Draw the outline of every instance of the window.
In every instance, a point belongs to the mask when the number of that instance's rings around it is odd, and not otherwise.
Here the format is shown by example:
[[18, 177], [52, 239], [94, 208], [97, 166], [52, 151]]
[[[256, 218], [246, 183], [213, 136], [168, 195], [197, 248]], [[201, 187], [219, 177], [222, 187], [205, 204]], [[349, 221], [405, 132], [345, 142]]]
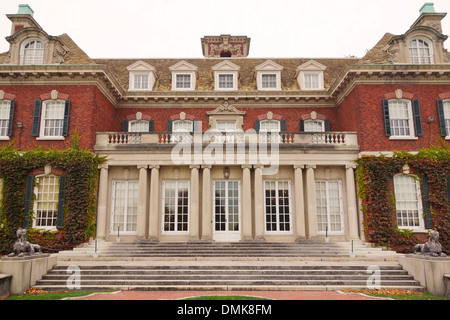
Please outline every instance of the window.
[[179, 89], [190, 89], [191, 87], [191, 75], [189, 74], [176, 74], [176, 88]]
[[413, 228], [411, 229], [422, 227], [423, 223], [421, 218], [422, 212], [422, 208], [419, 182], [414, 176], [404, 175], [403, 174], [394, 176], [394, 185], [396, 204], [397, 223], [399, 228]]
[[111, 233], [136, 233], [137, 229], [138, 194], [138, 181], [113, 181], [111, 220]]
[[320, 89], [320, 78], [318, 73], [304, 73], [304, 89], [309, 89], [311, 90], [316, 89]]
[[450, 100], [446, 100], [442, 101], [443, 100], [438, 100], [438, 109], [439, 121], [441, 129], [441, 136], [449, 138], [450, 136]]
[[280, 121], [276, 120], [261, 120], [260, 123], [260, 132], [263, 131], [274, 131], [279, 132], [280, 130]]
[[310, 119], [312, 120], [305, 120], [304, 123], [304, 132], [324, 132], [325, 130], [324, 125], [324, 121], [322, 120], [314, 120]]
[[53, 175], [47, 175], [43, 176], [37, 176], [35, 179], [35, 186], [34, 190], [35, 198], [34, 206], [33, 210], [35, 214], [35, 219], [33, 219], [33, 227], [45, 229], [56, 229], [58, 210], [60, 183], [60, 177]]
[[234, 87], [234, 75], [232, 74], [219, 74], [219, 89], [233, 89]]
[[411, 103], [409, 100], [389, 100], [389, 116], [390, 120], [391, 136], [398, 137], [411, 137], [415, 136], [413, 124], [413, 116], [412, 112]]
[[134, 74], [133, 77], [133, 83], [132, 88], [136, 90], [147, 90], [149, 87], [149, 78], [148, 74]]
[[7, 100], [0, 101], [0, 139], [7, 140], [12, 134], [13, 117], [14, 113], [14, 100], [9, 101]]
[[433, 60], [432, 49], [427, 41], [420, 39], [414, 39], [409, 42], [410, 60], [411, 64], [432, 64]]
[[262, 88], [265, 89], [272, 89], [277, 88], [277, 75], [275, 74], [262, 74]]
[[64, 118], [65, 106], [65, 101], [54, 101], [53, 100], [44, 102], [44, 104], [41, 121], [41, 137], [63, 137]]
[[131, 132], [148, 132], [149, 130], [149, 122], [145, 120], [131, 120], [133, 121], [129, 121], [129, 126], [128, 131]]
[[43, 64], [44, 58], [44, 48], [45, 48], [44, 44], [40, 41], [36, 40], [32, 40], [22, 46], [20, 64], [25, 65], [36, 65]]
[[219, 120], [221, 121], [216, 121], [216, 129], [220, 131], [225, 131], [229, 132], [232, 131], [236, 131], [236, 121], [231, 121]]
[[151, 91], [155, 83], [156, 77], [156, 69], [152, 66], [145, 62], [140, 60], [126, 67], [127, 71], [129, 71], [129, 90], [144, 91]]
[[174, 123], [172, 124], [173, 128], [172, 127], [173, 132], [192, 132], [193, 130], [193, 121], [187, 120], [177, 120], [172, 122]]
[[290, 181], [265, 181], [265, 216], [266, 232], [291, 232], [291, 219], [290, 196]]
[[189, 229], [188, 227], [189, 213], [189, 181], [170, 181], [168, 180], [163, 182], [163, 232], [180, 232], [187, 233]]
[[317, 224], [318, 233], [323, 234], [327, 232], [330, 234], [343, 234], [344, 230], [343, 215], [342, 192], [341, 180], [315, 180], [316, 194], [316, 202]]

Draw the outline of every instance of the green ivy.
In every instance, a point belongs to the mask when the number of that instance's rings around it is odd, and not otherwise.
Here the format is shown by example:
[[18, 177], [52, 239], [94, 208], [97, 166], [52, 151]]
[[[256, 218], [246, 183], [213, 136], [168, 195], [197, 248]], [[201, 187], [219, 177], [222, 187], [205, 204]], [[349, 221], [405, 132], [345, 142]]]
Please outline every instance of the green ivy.
[[79, 147], [80, 138], [76, 132], [65, 150], [47, 149], [40, 147], [30, 150], [21, 151], [14, 147], [14, 142], [7, 146], [0, 148], [0, 177], [3, 183], [0, 213], [0, 254], [5, 254], [11, 252], [12, 245], [16, 239], [16, 230], [22, 226], [24, 215], [26, 180], [30, 172], [36, 169], [42, 169], [47, 165], [63, 170], [66, 175], [66, 189], [64, 211], [64, 223], [62, 228], [54, 232], [28, 229], [27, 238], [30, 242], [39, 244], [46, 248], [57, 250], [70, 249], [84, 242], [95, 234], [96, 199], [98, 184], [98, 166], [105, 161], [105, 157], [100, 157], [89, 150], [84, 150]]
[[358, 195], [362, 202], [363, 222], [365, 236], [367, 241], [379, 245], [387, 246], [399, 252], [411, 252], [416, 244], [424, 240], [409, 230], [399, 229], [396, 222], [395, 199], [392, 182], [393, 176], [402, 172], [403, 166], [407, 164], [414, 175], [419, 177], [426, 175], [428, 180], [429, 194], [429, 200], [433, 224], [433, 228], [439, 232], [441, 245], [442, 243], [445, 252], [450, 253], [450, 213], [447, 195], [447, 176], [450, 172], [450, 148], [444, 144], [439, 147], [432, 147], [421, 150], [416, 154], [405, 152], [394, 152], [393, 157], [379, 156], [366, 156], [357, 160], [358, 165], [356, 173], [358, 188]]

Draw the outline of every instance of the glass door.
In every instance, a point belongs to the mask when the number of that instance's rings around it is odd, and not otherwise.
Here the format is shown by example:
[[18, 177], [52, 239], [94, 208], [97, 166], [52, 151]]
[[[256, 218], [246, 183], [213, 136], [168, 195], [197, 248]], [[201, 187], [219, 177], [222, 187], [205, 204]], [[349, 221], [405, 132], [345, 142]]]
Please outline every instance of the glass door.
[[241, 239], [240, 224], [240, 181], [235, 181], [221, 180], [219, 181], [214, 181], [213, 205], [214, 215], [213, 225], [214, 235], [214, 241], [238, 241]]

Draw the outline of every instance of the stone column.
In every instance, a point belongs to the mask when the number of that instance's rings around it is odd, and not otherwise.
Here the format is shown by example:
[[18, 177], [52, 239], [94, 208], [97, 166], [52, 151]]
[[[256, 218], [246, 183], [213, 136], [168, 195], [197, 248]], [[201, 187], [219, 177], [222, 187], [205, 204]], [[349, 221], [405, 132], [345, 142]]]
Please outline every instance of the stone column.
[[202, 185], [202, 231], [201, 240], [212, 240], [212, 197], [211, 188], [212, 188], [211, 181], [211, 171], [212, 165], [202, 165], [203, 172]]
[[297, 165], [297, 164], [293, 166], [294, 170], [294, 182], [295, 192], [294, 197], [295, 201], [296, 233], [296, 239], [306, 239], [305, 217], [304, 206], [303, 183], [302, 169], [304, 168], [304, 165]]
[[137, 238], [141, 239], [145, 238], [146, 227], [147, 205], [147, 196], [148, 194], [147, 185], [148, 165], [138, 165], [137, 167], [139, 171], [139, 189], [138, 202], [137, 233]]
[[251, 191], [251, 183], [250, 170], [253, 165], [242, 165], [241, 167], [243, 171], [243, 175], [242, 192], [241, 194], [242, 198], [241, 202], [242, 206], [242, 222], [243, 240], [253, 240], [252, 231], [252, 214]]
[[106, 233], [107, 209], [108, 180], [108, 164], [104, 164], [99, 166], [100, 171], [99, 184], [98, 206], [97, 213], [96, 239], [103, 240], [105, 239]]
[[317, 236], [317, 228], [316, 205], [315, 182], [314, 171], [317, 165], [306, 165], [306, 188], [307, 214], [306, 212], [307, 218], [307, 225], [308, 223], [307, 229], [309, 238]]
[[254, 165], [255, 172], [254, 181], [254, 197], [255, 205], [254, 203], [255, 213], [255, 240], [264, 240], [265, 229], [264, 226], [264, 190], [262, 174], [262, 170], [263, 166], [261, 165]]
[[359, 220], [358, 222], [357, 201], [355, 182], [354, 169], [356, 169], [356, 164], [347, 164], [346, 167], [346, 183], [347, 203], [348, 223], [349, 227], [348, 236], [350, 240], [355, 239], [359, 239], [358, 234], [358, 228]]
[[151, 175], [150, 198], [150, 203], [149, 207], [150, 211], [149, 216], [149, 232], [148, 239], [158, 241], [158, 231], [159, 223], [158, 225], [159, 209], [159, 191], [160, 187], [159, 180], [159, 173], [160, 165], [150, 165], [149, 167], [151, 170]]
[[190, 236], [191, 240], [199, 240], [199, 171], [200, 165], [190, 165], [191, 172], [190, 191], [190, 211], [189, 222]]

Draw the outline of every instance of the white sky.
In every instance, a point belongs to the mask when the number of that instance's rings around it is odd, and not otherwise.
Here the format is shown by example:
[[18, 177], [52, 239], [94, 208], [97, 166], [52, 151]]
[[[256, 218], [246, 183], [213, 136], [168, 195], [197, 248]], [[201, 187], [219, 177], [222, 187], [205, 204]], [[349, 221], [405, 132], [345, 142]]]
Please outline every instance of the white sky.
[[[298, 57], [304, 58], [343, 57], [351, 55], [361, 57], [378, 42], [385, 33], [404, 34], [419, 16], [419, 10], [426, 0], [236, 0], [63, 0], [0, 0], [0, 52], [9, 51], [9, 44], [4, 38], [10, 35], [11, 23], [5, 14], [16, 14], [20, 3], [28, 3], [34, 11], [34, 18], [49, 35], [58, 35], [66, 33], [92, 58], [197, 58], [202, 56], [200, 39], [204, 36], [226, 34], [247, 36], [251, 38], [250, 57], [271, 58]], [[435, 11], [450, 13], [450, 0], [433, 0]], [[450, 15], [443, 19], [443, 33], [450, 36]], [[446, 43], [445, 47], [449, 50], [450, 45]]]

